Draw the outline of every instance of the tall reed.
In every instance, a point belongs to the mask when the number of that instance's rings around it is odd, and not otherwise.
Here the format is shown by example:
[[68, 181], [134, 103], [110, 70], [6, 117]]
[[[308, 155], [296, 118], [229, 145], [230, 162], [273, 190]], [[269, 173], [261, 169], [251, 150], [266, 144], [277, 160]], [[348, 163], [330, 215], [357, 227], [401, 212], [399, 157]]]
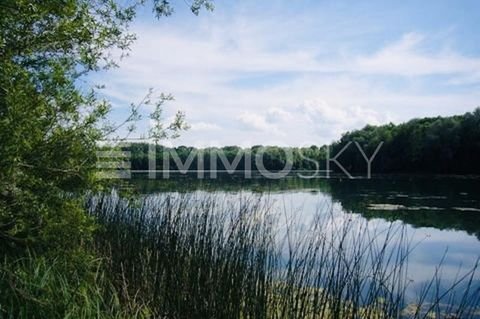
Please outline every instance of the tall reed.
[[[408, 300], [406, 293], [409, 286], [408, 271], [408, 258], [415, 245], [408, 236], [404, 226], [393, 223], [385, 229], [373, 229], [368, 222], [358, 218], [350, 217], [339, 220], [329, 211], [320, 211], [312, 220], [308, 229], [299, 230], [289, 217], [272, 210], [267, 201], [260, 197], [248, 197], [239, 195], [234, 199], [219, 195], [150, 195], [134, 200], [123, 199], [113, 194], [92, 196], [88, 203], [89, 212], [96, 217], [102, 227], [95, 241], [95, 249], [106, 258], [107, 272], [123, 299], [147, 305], [153, 317], [166, 318], [422, 318], [478, 318], [480, 295], [476, 267], [461, 274], [446, 288], [438, 268], [431, 280], [419, 293], [417, 300]], [[462, 284], [462, 294], [457, 293]]]

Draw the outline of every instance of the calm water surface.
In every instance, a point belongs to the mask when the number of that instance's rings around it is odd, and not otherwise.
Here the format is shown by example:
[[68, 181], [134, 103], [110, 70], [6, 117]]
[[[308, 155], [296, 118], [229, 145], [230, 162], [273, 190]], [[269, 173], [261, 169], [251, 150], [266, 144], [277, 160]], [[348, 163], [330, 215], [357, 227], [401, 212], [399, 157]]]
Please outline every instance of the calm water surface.
[[[190, 193], [198, 197], [216, 195], [237, 199], [259, 195], [286, 218], [295, 220], [296, 230], [300, 232], [308, 230], [314, 216], [318, 214], [331, 214], [338, 224], [354, 218], [368, 223], [368, 227], [377, 230], [387, 229], [391, 223], [404, 224], [407, 235], [416, 246], [408, 259], [408, 276], [411, 280], [410, 294], [414, 294], [431, 279], [437, 265], [442, 264], [442, 278], [446, 283], [473, 266], [480, 256], [480, 178], [395, 176], [353, 180], [345, 179], [303, 179], [291, 177], [280, 180], [270, 180], [259, 178], [247, 180], [230, 176], [214, 180], [199, 180], [183, 176], [178, 178], [167, 180], [148, 180], [144, 178], [133, 179], [133, 183], [138, 191], [146, 194], [159, 193]], [[480, 276], [476, 276], [476, 284], [480, 286]]]

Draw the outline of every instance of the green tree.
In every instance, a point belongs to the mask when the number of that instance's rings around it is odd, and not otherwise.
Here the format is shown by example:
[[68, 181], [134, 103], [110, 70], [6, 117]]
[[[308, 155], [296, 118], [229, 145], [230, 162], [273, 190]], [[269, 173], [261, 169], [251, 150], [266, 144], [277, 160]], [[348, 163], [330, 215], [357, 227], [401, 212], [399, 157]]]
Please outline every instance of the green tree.
[[[0, 250], [23, 252], [19, 247], [40, 249], [52, 247], [70, 249], [87, 238], [94, 226], [82, 209], [81, 202], [72, 196], [95, 186], [95, 156], [99, 140], [114, 132], [119, 126], [105, 122], [110, 109], [109, 102], [99, 98], [97, 88], [86, 88], [80, 85], [83, 77], [90, 72], [117, 66], [111, 54], [115, 50], [125, 52], [136, 36], [128, 31], [129, 25], [135, 17], [136, 9], [146, 1], [133, 2], [123, 6], [112, 0], [37, 0], [33, 1], [13, 0], [3, 0], [0, 5]], [[173, 11], [173, 5], [168, 1], [153, 0], [151, 4], [156, 17], [169, 16]], [[201, 8], [213, 9], [212, 2], [204, 0], [194, 0], [190, 10], [197, 15]], [[152, 116], [159, 124], [154, 132], [155, 137], [162, 138], [161, 113], [162, 100]], [[137, 118], [134, 107], [131, 115], [122, 125], [133, 121]], [[183, 128], [180, 121], [169, 127], [175, 131]], [[183, 121], [183, 114], [178, 115]]]

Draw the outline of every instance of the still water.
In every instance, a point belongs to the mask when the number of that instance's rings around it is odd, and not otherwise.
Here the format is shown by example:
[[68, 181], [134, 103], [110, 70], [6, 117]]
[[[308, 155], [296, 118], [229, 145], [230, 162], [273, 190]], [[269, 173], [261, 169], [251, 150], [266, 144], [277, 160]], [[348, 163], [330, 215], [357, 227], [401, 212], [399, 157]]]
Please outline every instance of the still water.
[[[367, 223], [369, 228], [380, 230], [388, 228], [392, 223], [405, 225], [407, 236], [415, 248], [408, 257], [408, 276], [410, 280], [409, 294], [412, 299], [431, 279], [437, 266], [441, 264], [441, 277], [446, 284], [474, 266], [480, 256], [480, 178], [454, 177], [386, 176], [369, 179], [302, 179], [295, 177], [273, 180], [261, 178], [245, 179], [228, 176], [213, 180], [207, 179], [201, 180], [185, 176], [167, 180], [150, 180], [143, 178], [134, 179], [132, 183], [138, 191], [145, 194], [164, 193], [189, 193], [196, 196], [210, 196], [214, 194], [235, 199], [259, 195], [287, 218], [294, 220], [297, 232], [307, 231], [314, 216], [324, 213], [329, 214], [339, 223], [354, 219]], [[480, 276], [475, 276], [476, 285], [480, 285]], [[457, 287], [461, 293], [462, 286]]]

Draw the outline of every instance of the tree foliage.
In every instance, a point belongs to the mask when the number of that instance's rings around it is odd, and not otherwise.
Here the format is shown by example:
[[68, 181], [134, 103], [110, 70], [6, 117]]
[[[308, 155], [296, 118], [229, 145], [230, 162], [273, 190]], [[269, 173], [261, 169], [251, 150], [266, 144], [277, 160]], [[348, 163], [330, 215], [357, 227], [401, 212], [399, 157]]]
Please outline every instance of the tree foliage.
[[[135, 16], [138, 6], [143, 5], [145, 1], [118, 2], [110, 0], [37, 0], [33, 1], [15, 0], [4, 0], [0, 4], [0, 240], [1, 249], [47, 245], [71, 246], [84, 239], [93, 226], [75, 200], [67, 199], [71, 193], [78, 193], [94, 186], [96, 152], [99, 140], [114, 133], [116, 125], [105, 121], [110, 109], [109, 102], [100, 98], [96, 87], [89, 87], [84, 76], [90, 72], [115, 67], [117, 52], [126, 53], [135, 36], [127, 30]], [[173, 12], [173, 5], [168, 1], [153, 0], [152, 7], [157, 16], [167, 16]], [[196, 0], [190, 4], [191, 11], [197, 15], [201, 8], [212, 9], [213, 5], [210, 1]], [[175, 122], [166, 128], [176, 132], [185, 128], [183, 114], [179, 114]], [[159, 125], [155, 133], [160, 137], [165, 137], [162, 133], [160, 103], [154, 116]], [[124, 123], [132, 122], [137, 118], [134, 113]], [[62, 237], [63, 233], [68, 234], [67, 239]]]
[[[399, 125], [390, 124], [381, 126], [366, 126], [365, 128], [344, 134], [340, 140], [332, 145], [332, 154], [336, 154], [349, 142], [357, 142], [368, 156], [372, 155], [379, 144], [384, 143], [374, 160], [372, 169], [376, 173], [426, 173], [449, 174], [480, 174], [480, 167], [476, 164], [480, 163], [480, 107], [472, 112], [457, 116], [414, 119]], [[349, 147], [339, 158], [339, 162], [352, 172], [366, 172], [366, 162], [356, 147]]]
[[[2, 155], [0, 162], [1, 197], [0, 201], [2, 232], [2, 244], [21, 243], [28, 246], [39, 240], [44, 244], [61, 243], [53, 238], [52, 228], [61, 227], [66, 223], [70, 229], [69, 235], [81, 234], [87, 227], [87, 219], [73, 202], [61, 198], [65, 191], [80, 190], [91, 182], [96, 143], [101, 135], [97, 122], [108, 113], [108, 103], [98, 100], [93, 91], [83, 92], [75, 84], [86, 72], [113, 65], [107, 50], [127, 47], [134, 37], [125, 33], [128, 22], [134, 17], [131, 8], [122, 9], [107, 1], [61, 1], [6, 1], [1, 4], [0, 23], [1, 36], [0, 59], [0, 151]], [[71, 238], [71, 244], [81, 238]]]

